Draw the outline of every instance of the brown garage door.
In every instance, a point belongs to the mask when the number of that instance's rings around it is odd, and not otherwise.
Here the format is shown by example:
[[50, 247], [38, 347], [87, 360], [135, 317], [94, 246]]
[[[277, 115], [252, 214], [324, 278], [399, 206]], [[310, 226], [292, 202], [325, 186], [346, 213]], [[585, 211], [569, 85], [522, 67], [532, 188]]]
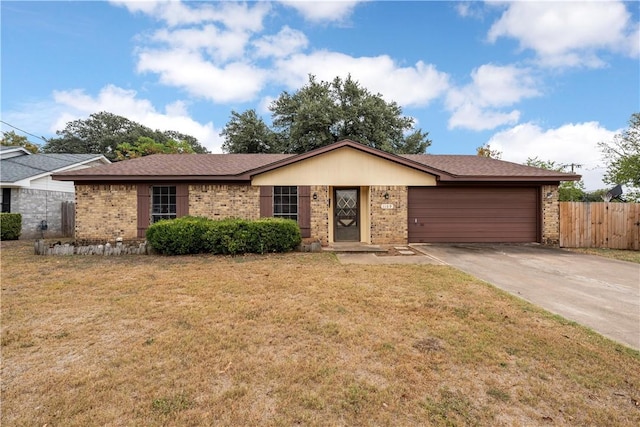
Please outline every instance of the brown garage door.
[[538, 242], [538, 190], [534, 187], [410, 187], [408, 197], [408, 223], [409, 242], [415, 243], [422, 242]]

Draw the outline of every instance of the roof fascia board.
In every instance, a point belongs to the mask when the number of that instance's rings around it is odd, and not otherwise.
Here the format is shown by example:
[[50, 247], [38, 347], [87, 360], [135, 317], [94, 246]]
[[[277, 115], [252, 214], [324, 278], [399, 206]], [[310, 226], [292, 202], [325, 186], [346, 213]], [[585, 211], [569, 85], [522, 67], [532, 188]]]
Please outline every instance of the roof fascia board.
[[0, 186], [2, 187], [21, 188], [28, 188], [30, 185], [30, 179], [23, 179], [16, 181], [10, 182], [4, 181], [6, 182], [0, 182]]
[[201, 176], [167, 175], [142, 176], [138, 175], [120, 175], [116, 176], [108, 175], [80, 175], [66, 176], [55, 175], [51, 177], [55, 180], [64, 181], [91, 182], [164, 182], [168, 181], [175, 182], [213, 182], [222, 183], [226, 182], [241, 183], [250, 183], [250, 179], [246, 175], [236, 176], [229, 175]]
[[17, 147], [13, 147], [2, 150], [0, 150], [0, 157], [1, 159], [3, 154], [8, 154], [17, 152], [22, 151], [25, 155], [30, 155], [34, 154], [32, 153], [24, 148], [25, 147], [21, 147], [15, 146]]
[[64, 172], [75, 167], [83, 165], [97, 160], [105, 161], [107, 162], [103, 164], [110, 164], [111, 162], [102, 155], [85, 160], [80, 161], [64, 167], [40, 173], [41, 174], [34, 175], [22, 180], [30, 180], [28, 181], [39, 179], [47, 176], [51, 176], [55, 180], [54, 175], [60, 173]]
[[491, 180], [486, 180], [482, 181], [476, 180], [444, 181], [438, 182], [438, 185], [443, 187], [470, 186], [525, 186], [556, 185], [560, 185], [560, 181], [551, 179], [523, 180], [515, 181], [517, 180], [498, 180], [495, 179]]
[[577, 181], [581, 179], [581, 175], [560, 175], [538, 176], [472, 176], [467, 175], [463, 176], [456, 176], [442, 177], [441, 181], [446, 182], [522, 182], [549, 182], [572, 181]]

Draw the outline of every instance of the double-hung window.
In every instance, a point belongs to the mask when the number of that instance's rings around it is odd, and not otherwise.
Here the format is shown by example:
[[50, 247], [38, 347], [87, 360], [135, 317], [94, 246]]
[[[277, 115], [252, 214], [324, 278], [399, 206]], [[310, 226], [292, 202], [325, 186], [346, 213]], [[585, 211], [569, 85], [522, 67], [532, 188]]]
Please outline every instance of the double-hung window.
[[298, 220], [298, 194], [296, 186], [273, 186], [273, 216], [275, 217]]
[[177, 217], [176, 200], [176, 186], [154, 186], [152, 189], [151, 220], [152, 224], [163, 219], [173, 219]]

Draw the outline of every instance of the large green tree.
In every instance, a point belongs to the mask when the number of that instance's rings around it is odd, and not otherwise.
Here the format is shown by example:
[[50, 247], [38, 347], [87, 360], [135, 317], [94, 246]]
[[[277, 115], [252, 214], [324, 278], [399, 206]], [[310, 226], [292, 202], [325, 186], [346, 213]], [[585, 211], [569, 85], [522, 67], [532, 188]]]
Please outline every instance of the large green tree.
[[599, 146], [607, 163], [607, 170], [603, 179], [605, 183], [613, 185], [621, 184], [629, 187], [625, 198], [628, 200], [640, 201], [640, 113], [633, 113], [629, 121], [629, 127], [619, 134], [615, 135], [612, 141], [608, 142], [600, 142]]
[[32, 153], [38, 153], [40, 149], [40, 146], [29, 141], [27, 137], [17, 134], [13, 131], [8, 131], [6, 132], [2, 132], [2, 137], [0, 140], [0, 145], [7, 146], [11, 146], [22, 147], [31, 152]]
[[275, 132], [272, 131], [260, 117], [258, 117], [255, 110], [251, 109], [241, 113], [232, 110], [231, 119], [226, 125], [221, 133], [225, 140], [221, 148], [226, 152], [231, 153], [276, 153], [279, 149], [278, 138]]
[[43, 148], [44, 153], [89, 153], [102, 154], [112, 161], [118, 161], [117, 148], [120, 144], [127, 144], [136, 145], [140, 137], [149, 138], [158, 144], [166, 145], [176, 141], [188, 145], [195, 153], [207, 153], [208, 151], [199, 143], [195, 137], [175, 131], [166, 131], [154, 130], [124, 117], [107, 112], [92, 113], [88, 118], [68, 122], [65, 128], [56, 132], [58, 137], [49, 139]]
[[[273, 128], [271, 130], [252, 110], [241, 114], [233, 112], [230, 122], [226, 125], [221, 134], [225, 139], [223, 147], [226, 152], [267, 152], [302, 153], [345, 139], [350, 139], [375, 148], [394, 153], [405, 154], [424, 153], [431, 142], [428, 138], [428, 133], [414, 127], [414, 119], [402, 115], [402, 108], [394, 102], [386, 102], [380, 94], [373, 94], [361, 86], [349, 76], [344, 80], [338, 77], [331, 82], [319, 81], [313, 76], [309, 76], [309, 82], [295, 93], [283, 92], [270, 106]], [[258, 142], [259, 137], [264, 139], [263, 143]]]
[[119, 144], [116, 148], [116, 160], [122, 160], [131, 159], [153, 154], [189, 154], [195, 152], [191, 146], [185, 141], [170, 140], [164, 143], [159, 143], [148, 137], [139, 137], [137, 141], [133, 144], [127, 142]]

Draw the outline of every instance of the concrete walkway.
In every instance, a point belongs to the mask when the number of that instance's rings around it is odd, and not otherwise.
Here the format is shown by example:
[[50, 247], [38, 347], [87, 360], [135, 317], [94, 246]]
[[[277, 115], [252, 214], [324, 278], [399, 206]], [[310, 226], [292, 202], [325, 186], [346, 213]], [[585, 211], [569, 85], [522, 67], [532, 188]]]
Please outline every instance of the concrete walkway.
[[429, 264], [450, 265], [498, 287], [545, 309], [588, 327], [603, 335], [640, 351], [640, 265], [632, 263], [535, 245], [467, 244], [415, 244], [410, 247], [423, 255], [385, 257], [372, 254], [336, 254], [342, 263], [361, 264]]
[[411, 264], [438, 264], [442, 265], [443, 263], [428, 256], [423, 255], [403, 256], [380, 256], [373, 253], [336, 253], [336, 255], [342, 264], [359, 264], [364, 265], [368, 264], [385, 265], [402, 264], [406, 265]]
[[405, 246], [386, 246], [359, 244], [335, 244], [330, 247], [322, 249], [335, 253], [341, 263], [346, 264], [362, 264], [360, 265], [373, 264], [389, 265], [398, 264], [444, 264], [418, 249]]

